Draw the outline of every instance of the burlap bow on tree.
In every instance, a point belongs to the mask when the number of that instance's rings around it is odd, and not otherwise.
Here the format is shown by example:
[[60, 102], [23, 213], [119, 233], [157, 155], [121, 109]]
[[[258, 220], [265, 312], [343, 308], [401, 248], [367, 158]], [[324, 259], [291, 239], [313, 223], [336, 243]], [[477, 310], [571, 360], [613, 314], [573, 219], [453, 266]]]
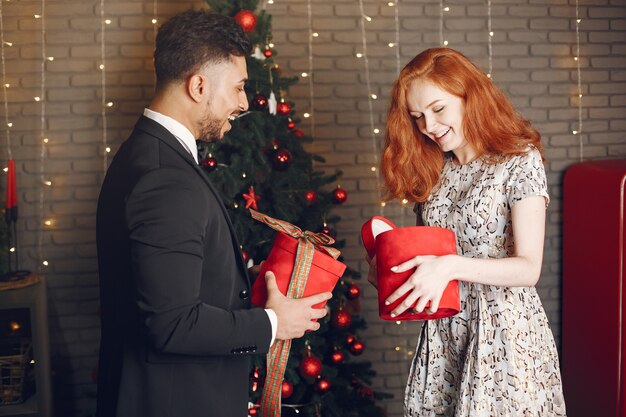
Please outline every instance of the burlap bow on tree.
[[[329, 246], [336, 242], [333, 238], [323, 233], [315, 233], [308, 231], [303, 231], [299, 228], [287, 222], [279, 220], [250, 209], [251, 214], [254, 219], [266, 224], [277, 231], [284, 233], [298, 240], [298, 246], [294, 266], [286, 296], [290, 298], [302, 298], [312, 262], [315, 249], [321, 250], [336, 259], [340, 256], [340, 251]], [[261, 417], [278, 417], [281, 413], [281, 406], [282, 384], [291, 346], [291, 340], [276, 340], [267, 356], [267, 369], [261, 402]]]

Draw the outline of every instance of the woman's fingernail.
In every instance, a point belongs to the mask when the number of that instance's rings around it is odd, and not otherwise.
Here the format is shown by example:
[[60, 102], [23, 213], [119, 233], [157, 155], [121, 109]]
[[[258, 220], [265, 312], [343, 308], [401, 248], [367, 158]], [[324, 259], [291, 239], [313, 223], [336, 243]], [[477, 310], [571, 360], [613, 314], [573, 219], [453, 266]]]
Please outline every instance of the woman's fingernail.
[[385, 301], [385, 305], [390, 305], [391, 303], [389, 301]]
[[391, 316], [392, 318], [396, 317], [396, 313], [391, 313]]
[[391, 271], [395, 272], [399, 269], [397, 268], [399, 267], [395, 266], [391, 268]]

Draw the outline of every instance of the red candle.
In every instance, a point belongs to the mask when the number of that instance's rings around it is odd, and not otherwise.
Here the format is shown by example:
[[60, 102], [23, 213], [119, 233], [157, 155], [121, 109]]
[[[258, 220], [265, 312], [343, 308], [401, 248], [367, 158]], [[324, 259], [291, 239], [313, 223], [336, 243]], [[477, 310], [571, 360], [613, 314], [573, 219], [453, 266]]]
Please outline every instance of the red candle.
[[14, 160], [9, 160], [7, 167], [7, 175], [6, 198], [6, 209], [11, 209], [17, 205], [17, 200], [15, 172], [15, 165]]

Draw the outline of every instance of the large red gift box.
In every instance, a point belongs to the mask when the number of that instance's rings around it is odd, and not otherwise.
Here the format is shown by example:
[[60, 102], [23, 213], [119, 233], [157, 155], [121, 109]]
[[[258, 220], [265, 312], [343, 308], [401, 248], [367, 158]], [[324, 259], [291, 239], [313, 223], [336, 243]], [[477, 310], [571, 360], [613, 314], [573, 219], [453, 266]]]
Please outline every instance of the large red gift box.
[[[330, 247], [336, 240], [322, 233], [304, 232], [297, 227], [284, 221], [274, 219], [256, 211], [250, 210], [253, 217], [258, 220], [279, 231], [274, 239], [274, 244], [257, 277], [252, 286], [252, 303], [260, 307], [264, 307], [267, 300], [267, 288], [265, 284], [265, 275], [266, 271], [272, 271], [276, 277], [276, 283], [280, 292], [287, 295], [292, 275], [296, 272], [294, 269], [298, 252], [298, 245], [312, 244], [313, 248], [312, 255], [298, 263], [300, 267], [309, 268], [308, 277], [305, 277], [305, 284], [304, 291], [301, 297], [305, 297], [325, 292], [332, 292], [339, 279], [346, 269], [345, 265], [336, 259], [340, 254], [337, 249]], [[326, 301], [313, 306], [319, 308], [326, 306]]]
[[[277, 233], [273, 246], [268, 257], [263, 264], [262, 268], [253, 285], [251, 299], [252, 303], [260, 307], [264, 307], [267, 299], [267, 290], [265, 282], [265, 275], [266, 271], [272, 271], [276, 277], [277, 285], [281, 292], [286, 295], [294, 267], [298, 244], [298, 240], [283, 233]], [[303, 297], [324, 292], [332, 292], [338, 280], [344, 273], [347, 266], [332, 257], [316, 249], [312, 258], [309, 275], [306, 284]], [[327, 303], [325, 301], [314, 306], [314, 308], [321, 308]]]
[[460, 310], [460, 302], [458, 281], [454, 280], [450, 281], [444, 291], [437, 311], [432, 314], [426, 312], [414, 313], [412, 309], [417, 302], [399, 316], [391, 317], [391, 312], [407, 297], [408, 293], [390, 305], [385, 305], [385, 300], [402, 284], [411, 276], [415, 269], [399, 273], [392, 272], [391, 267], [396, 266], [418, 255], [437, 255], [456, 254], [456, 240], [454, 232], [445, 228], [425, 226], [417, 226], [397, 228], [393, 223], [381, 216], [375, 216], [363, 224], [361, 232], [363, 243], [370, 257], [376, 257], [378, 288], [379, 316], [384, 320], [396, 321], [403, 320], [426, 320], [443, 318], [457, 314]]

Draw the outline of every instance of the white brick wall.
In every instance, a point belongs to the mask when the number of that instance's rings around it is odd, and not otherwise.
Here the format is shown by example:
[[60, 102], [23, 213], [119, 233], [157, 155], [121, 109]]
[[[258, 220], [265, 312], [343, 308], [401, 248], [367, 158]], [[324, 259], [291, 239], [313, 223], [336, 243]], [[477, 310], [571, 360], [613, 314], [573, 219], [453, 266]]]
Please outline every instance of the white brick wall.
[[[46, 0], [46, 54], [56, 59], [46, 63], [46, 135], [49, 139], [43, 172], [55, 185], [44, 190], [43, 213], [55, 223], [42, 234], [42, 253], [51, 264], [47, 269], [56, 406], [59, 416], [86, 416], [93, 412], [95, 387], [90, 372], [95, 367], [98, 342], [98, 295], [94, 237], [95, 205], [103, 170], [100, 65], [100, 1]], [[493, 79], [508, 93], [522, 114], [531, 119], [542, 133], [548, 161], [546, 165], [552, 200], [549, 210], [543, 275], [537, 286], [558, 341], [560, 332], [561, 188], [563, 171], [579, 160], [578, 138], [570, 133], [578, 127], [575, 52], [574, 0], [493, 0], [492, 4], [493, 50]], [[314, 40], [314, 75], [316, 140], [310, 149], [327, 157], [326, 170], [343, 169], [341, 185], [349, 191], [348, 203], [336, 210], [343, 218], [337, 229], [348, 244], [343, 254], [350, 265], [366, 273], [358, 232], [363, 221], [378, 212], [377, 183], [369, 168], [374, 160], [371, 142], [364, 61], [354, 56], [362, 50], [359, 7], [356, 0], [314, 0], [312, 23], [320, 36]], [[41, 88], [41, 22], [32, 16], [41, 13], [41, 0], [3, 1], [4, 37], [14, 45], [5, 47], [8, 105], [13, 153], [18, 165], [22, 267], [39, 271], [40, 115], [41, 104], [34, 101]], [[584, 159], [625, 158], [626, 152], [626, 4], [623, 0], [579, 0], [583, 103]], [[151, 53], [154, 34], [151, 22], [154, 0], [105, 0], [105, 16], [113, 21], [106, 28], [107, 100], [115, 103], [107, 112], [107, 139], [114, 153], [152, 93]], [[375, 292], [363, 281], [363, 313], [370, 327], [365, 331], [366, 359], [372, 360], [379, 374], [374, 386], [394, 393], [397, 398], [386, 402], [389, 417], [400, 417], [402, 393], [419, 326], [415, 323], [385, 323], [378, 318]], [[391, 85], [396, 76], [395, 50], [386, 45], [395, 41], [394, 11], [384, 0], [363, 0], [366, 13], [374, 19], [365, 26], [372, 88], [379, 98], [373, 104], [375, 125], [383, 131]], [[277, 0], [266, 8], [273, 17], [276, 58], [285, 75], [297, 75], [308, 70], [307, 0]], [[450, 8], [444, 19], [444, 34], [450, 45], [474, 59], [483, 69], [487, 70], [487, 2], [483, 0], [444, 1]], [[439, 44], [439, 1], [399, 0], [401, 66], [421, 50]], [[200, 0], [157, 0], [160, 20], [189, 7], [204, 7]], [[310, 110], [307, 79], [291, 89], [289, 98], [296, 101], [299, 115]], [[384, 213], [400, 226], [413, 224], [412, 211], [391, 204]], [[6, 160], [6, 142], [3, 130], [0, 151]], [[303, 119], [301, 127], [308, 131], [309, 123]]]

